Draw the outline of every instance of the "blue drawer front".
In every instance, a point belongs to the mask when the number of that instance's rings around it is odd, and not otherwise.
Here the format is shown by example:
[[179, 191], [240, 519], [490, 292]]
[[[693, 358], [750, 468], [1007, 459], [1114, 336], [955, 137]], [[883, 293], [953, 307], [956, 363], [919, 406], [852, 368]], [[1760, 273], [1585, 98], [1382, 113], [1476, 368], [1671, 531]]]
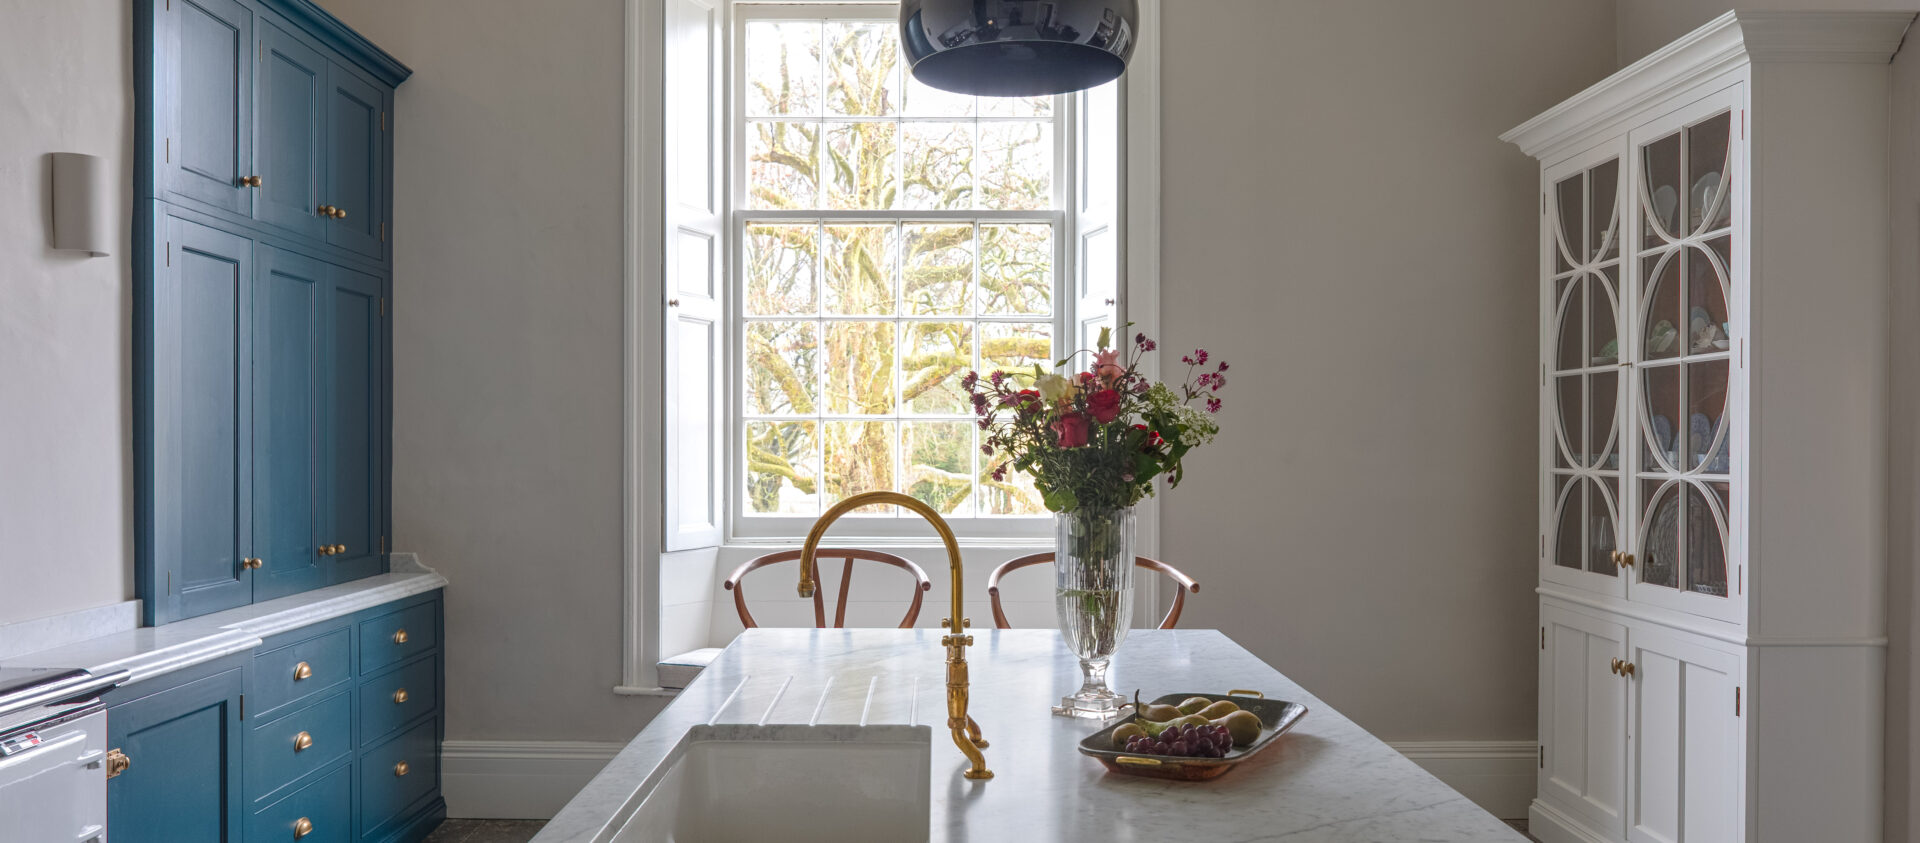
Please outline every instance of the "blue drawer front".
[[358, 691], [361, 716], [361, 739], [363, 745], [376, 742], [390, 735], [408, 723], [437, 708], [438, 696], [439, 659], [436, 654], [374, 677], [363, 679]]
[[[343, 692], [257, 726], [248, 733], [245, 774], [249, 799], [257, 801], [275, 795], [288, 784], [337, 762], [352, 750], [352, 695]], [[303, 741], [309, 745], [299, 748]]]
[[350, 630], [340, 629], [322, 636], [262, 653], [255, 657], [253, 683], [258, 704], [252, 709], [259, 716], [270, 716], [283, 706], [309, 698], [333, 687], [351, 677]]
[[359, 625], [360, 656], [359, 665], [362, 675], [429, 651], [437, 645], [439, 602], [431, 601], [363, 621]]
[[[250, 843], [277, 843], [298, 840], [302, 843], [350, 843], [354, 839], [351, 818], [351, 765], [343, 765], [327, 775], [253, 814], [247, 822], [246, 840]], [[306, 820], [309, 830], [301, 837], [301, 820]]]
[[437, 720], [429, 719], [388, 742], [364, 751], [360, 761], [361, 808], [363, 837], [376, 838], [392, 830], [389, 826], [405, 811], [438, 787], [438, 772]]

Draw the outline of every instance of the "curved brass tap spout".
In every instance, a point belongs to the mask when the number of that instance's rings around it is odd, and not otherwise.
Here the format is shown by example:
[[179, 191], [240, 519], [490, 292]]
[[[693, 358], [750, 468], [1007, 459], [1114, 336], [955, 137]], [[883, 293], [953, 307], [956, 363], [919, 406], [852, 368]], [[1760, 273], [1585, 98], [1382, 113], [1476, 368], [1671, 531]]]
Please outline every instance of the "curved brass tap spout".
[[840, 517], [857, 508], [877, 504], [894, 504], [914, 512], [930, 522], [942, 540], [949, 558], [952, 584], [952, 613], [941, 622], [949, 629], [940, 641], [946, 649], [948, 721], [953, 740], [971, 764], [963, 774], [967, 779], [986, 780], [994, 775], [986, 766], [982, 749], [989, 745], [982, 737], [978, 724], [968, 715], [969, 687], [965, 648], [973, 643], [973, 636], [963, 631], [971, 622], [962, 617], [963, 565], [956, 539], [948, 524], [931, 507], [917, 499], [895, 492], [877, 491], [855, 495], [842, 501], [823, 514], [810, 531], [804, 544], [800, 567], [799, 596], [811, 599], [817, 585], [814, 575], [818, 547], [829, 526]]

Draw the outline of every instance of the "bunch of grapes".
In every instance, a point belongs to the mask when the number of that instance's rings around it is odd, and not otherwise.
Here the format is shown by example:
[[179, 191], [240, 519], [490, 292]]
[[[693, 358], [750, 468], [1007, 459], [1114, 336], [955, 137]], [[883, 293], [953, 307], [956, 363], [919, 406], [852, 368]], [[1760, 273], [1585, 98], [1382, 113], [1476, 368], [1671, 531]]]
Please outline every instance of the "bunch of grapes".
[[1135, 736], [1126, 741], [1126, 752], [1184, 757], [1222, 758], [1233, 748], [1233, 738], [1225, 726], [1186, 724], [1168, 727], [1157, 737]]

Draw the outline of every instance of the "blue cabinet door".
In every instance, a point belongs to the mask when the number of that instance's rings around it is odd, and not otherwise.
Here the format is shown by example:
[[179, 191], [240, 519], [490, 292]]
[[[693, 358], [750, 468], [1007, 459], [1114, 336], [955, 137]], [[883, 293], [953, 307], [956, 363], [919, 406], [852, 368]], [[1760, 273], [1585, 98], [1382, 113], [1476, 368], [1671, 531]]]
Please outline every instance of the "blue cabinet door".
[[363, 78], [357, 71], [337, 62], [329, 65], [327, 171], [326, 201], [339, 210], [327, 227], [327, 242], [375, 258], [382, 257], [385, 207], [384, 174], [385, 125], [388, 102], [387, 90]]
[[151, 509], [150, 538], [144, 551], [153, 565], [154, 623], [160, 623], [249, 603], [252, 598], [252, 572], [242, 564], [252, 545], [252, 451], [247, 436], [253, 388], [251, 334], [245, 323], [252, 309], [254, 260], [251, 240], [172, 217], [162, 217], [150, 303], [153, 319], [145, 350], [151, 381], [152, 429], [142, 467], [149, 475], [143, 479]]
[[240, 730], [240, 697], [243, 691], [243, 669], [235, 668], [109, 708], [108, 715], [108, 743], [129, 758], [130, 767], [107, 783], [108, 836], [115, 843], [239, 840], [242, 817]]
[[251, 323], [254, 379], [252, 414], [253, 484], [253, 557], [262, 560], [254, 575], [252, 600], [261, 601], [325, 585], [328, 579], [316, 534], [320, 513], [319, 472], [323, 377], [324, 310], [329, 265], [283, 250], [259, 246]]
[[165, 29], [160, 42], [166, 45], [159, 86], [166, 93], [165, 135], [162, 139], [162, 182], [169, 193], [243, 215], [251, 213], [254, 190], [243, 182], [252, 166], [254, 41], [255, 16], [248, 6], [236, 0], [153, 0], [164, 4], [157, 19]]
[[334, 583], [384, 572], [383, 517], [385, 417], [384, 402], [385, 340], [382, 279], [336, 266], [331, 271], [327, 349], [329, 385], [323, 423], [326, 427], [324, 459], [329, 518], [323, 541], [342, 549], [331, 557]]
[[329, 62], [318, 52], [282, 28], [274, 18], [263, 16], [259, 21], [259, 66], [256, 87], [255, 159], [263, 183], [257, 190], [253, 214], [261, 221], [316, 238], [324, 237], [326, 222], [318, 208], [327, 201], [321, 196], [325, 155], [326, 82]]

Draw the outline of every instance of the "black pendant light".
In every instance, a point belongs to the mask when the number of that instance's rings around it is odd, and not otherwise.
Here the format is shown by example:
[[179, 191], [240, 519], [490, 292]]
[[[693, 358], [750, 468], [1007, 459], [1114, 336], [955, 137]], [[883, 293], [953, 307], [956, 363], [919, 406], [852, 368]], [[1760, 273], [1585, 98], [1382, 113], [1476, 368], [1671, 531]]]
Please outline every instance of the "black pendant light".
[[1121, 76], [1138, 37], [1139, 14], [1136, 0], [903, 0], [901, 7], [901, 40], [911, 74], [926, 85], [951, 92], [1000, 97], [1049, 95], [1089, 89]]

